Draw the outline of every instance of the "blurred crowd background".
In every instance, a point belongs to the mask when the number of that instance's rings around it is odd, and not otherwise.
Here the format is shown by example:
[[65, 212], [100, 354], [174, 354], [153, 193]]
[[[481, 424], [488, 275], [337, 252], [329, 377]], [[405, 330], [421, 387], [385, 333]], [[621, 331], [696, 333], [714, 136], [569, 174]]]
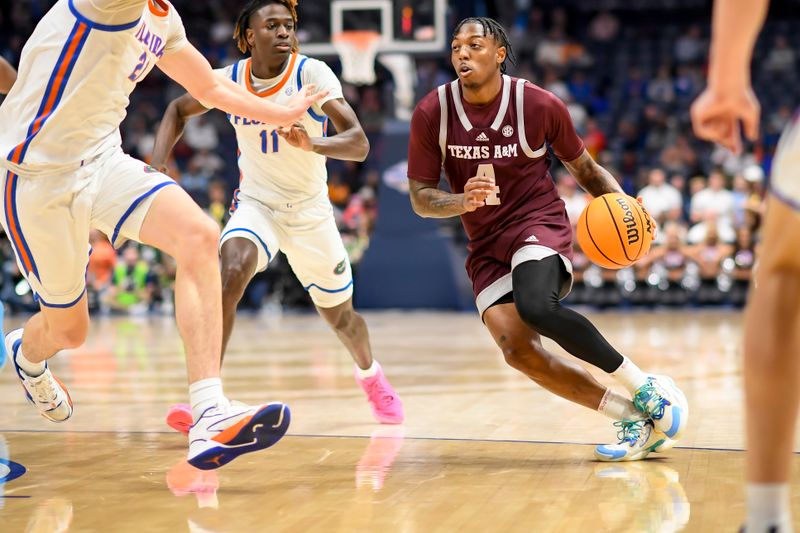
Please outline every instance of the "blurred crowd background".
[[[460, 0], [448, 3], [449, 28], [466, 15], [487, 15], [497, 18], [509, 31], [518, 59], [508, 72], [540, 85], [565, 101], [578, 131], [592, 155], [618, 178], [625, 192], [640, 197], [661, 227], [651, 253], [633, 268], [609, 272], [591, 265], [575, 245], [576, 286], [569, 301], [594, 305], [742, 305], [757, 248], [763, 193], [780, 132], [793, 115], [800, 33], [794, 31], [798, 17], [790, 2], [773, 2], [771, 18], [759, 42], [754, 59], [753, 82], [763, 106], [761, 139], [738, 157], [692, 137], [688, 111], [691, 102], [703, 87], [709, 41], [710, 1], [695, 0], [506, 1]], [[346, 98], [356, 111], [373, 147], [366, 163], [329, 161], [329, 192], [356, 274], [380, 210], [377, 197], [384, 130], [394, 120], [394, 84], [389, 72], [376, 64], [378, 82], [369, 86], [344, 85]], [[114, 251], [103, 234], [94, 233], [88, 276], [92, 309], [104, 312], [145, 313], [171, 310], [175, 267], [170, 258], [146, 247], [131, 244]], [[235, 137], [223, 113], [213, 112], [191, 121], [175, 150], [170, 173], [216, 221], [224, 225], [238, 177]], [[217, 68], [241, 58], [232, 38], [233, 24], [243, 1], [174, 0], [192, 41]], [[135, 90], [122, 131], [126, 152], [148, 161], [158, 123], [168, 102], [184, 92], [156, 70]], [[304, 308], [312, 304], [281, 256], [253, 280], [242, 303], [242, 308]], [[24, 42], [53, 0], [0, 1], [0, 53], [16, 66]], [[13, 310], [31, 311], [36, 304], [14, 261], [10, 245], [4, 238], [0, 243], [1, 297]], [[416, 57], [415, 100], [455, 77], [447, 53]], [[573, 224], [590, 199], [556, 161], [552, 173]], [[301, 46], [329, 24], [328, 3], [306, 0], [299, 3]], [[455, 220], [445, 222], [462, 245], [465, 240]], [[337, 73], [342, 68], [335, 58], [328, 62]]]

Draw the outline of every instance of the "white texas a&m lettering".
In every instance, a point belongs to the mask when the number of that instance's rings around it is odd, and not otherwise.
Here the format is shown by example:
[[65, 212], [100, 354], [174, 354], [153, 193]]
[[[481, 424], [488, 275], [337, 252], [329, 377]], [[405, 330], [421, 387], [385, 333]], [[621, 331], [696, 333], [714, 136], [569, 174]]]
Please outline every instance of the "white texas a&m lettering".
[[492, 151], [492, 147], [484, 145], [480, 146], [473, 146], [451, 145], [447, 146], [450, 156], [459, 159], [490, 159], [488, 158], [500, 159], [514, 157], [518, 157], [517, 143], [515, 143], [506, 145], [495, 145]]

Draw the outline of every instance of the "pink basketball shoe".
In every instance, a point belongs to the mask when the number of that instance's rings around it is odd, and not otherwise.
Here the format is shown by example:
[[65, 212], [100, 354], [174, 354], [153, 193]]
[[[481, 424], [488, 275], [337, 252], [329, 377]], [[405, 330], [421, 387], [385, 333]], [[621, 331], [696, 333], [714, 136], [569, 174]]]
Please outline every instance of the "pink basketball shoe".
[[356, 366], [355, 378], [366, 394], [376, 420], [384, 424], [401, 424], [404, 420], [404, 412], [402, 402], [384, 374], [379, 364], [375, 362], [378, 367], [378, 371], [374, 376], [363, 379], [359, 377]]

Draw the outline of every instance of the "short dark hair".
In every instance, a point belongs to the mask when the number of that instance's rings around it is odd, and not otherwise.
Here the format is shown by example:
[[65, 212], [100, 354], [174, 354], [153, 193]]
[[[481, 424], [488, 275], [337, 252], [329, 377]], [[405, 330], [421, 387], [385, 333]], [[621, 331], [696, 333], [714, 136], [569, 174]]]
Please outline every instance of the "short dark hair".
[[[506, 47], [506, 58], [512, 64], [516, 64], [516, 58], [514, 51], [507, 34], [502, 25], [492, 18], [486, 17], [468, 17], [458, 23], [453, 32], [452, 38], [454, 38], [465, 24], [477, 24], [483, 27], [485, 36], [492, 35], [500, 47]], [[506, 66], [505, 61], [501, 64], [501, 72], [506, 73]]]
[[[237, 43], [237, 46], [242, 53], [246, 53], [250, 51], [250, 47], [246, 37], [246, 30], [250, 28], [250, 19], [252, 15], [263, 7], [268, 5], [275, 4], [283, 5], [289, 10], [294, 24], [297, 25], [298, 19], [296, 8], [297, 4], [297, 0], [250, 0], [244, 7], [240, 13], [236, 22], [233, 36]], [[297, 49], [296, 41], [293, 46], [293, 50]]]

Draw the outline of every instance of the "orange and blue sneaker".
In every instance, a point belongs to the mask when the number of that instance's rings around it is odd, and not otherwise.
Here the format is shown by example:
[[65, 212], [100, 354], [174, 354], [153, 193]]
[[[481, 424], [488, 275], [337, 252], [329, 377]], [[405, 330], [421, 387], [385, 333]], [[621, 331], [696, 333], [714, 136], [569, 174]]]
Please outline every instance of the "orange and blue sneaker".
[[70, 418], [73, 412], [73, 406], [71, 398], [65, 386], [58, 379], [54, 377], [46, 363], [44, 372], [38, 376], [29, 376], [19, 366], [16, 359], [22, 342], [23, 329], [15, 329], [5, 336], [5, 349], [10, 355], [18, 376], [26, 393], [26, 397], [31, 404], [35, 405], [42, 416], [54, 422], [63, 422]]
[[635, 461], [644, 459], [652, 452], [657, 451], [668, 440], [665, 436], [655, 429], [653, 421], [647, 417], [636, 420], [623, 419], [612, 424], [618, 428], [618, 442], [614, 444], [598, 445], [595, 449], [594, 455], [597, 460], [606, 462]]
[[171, 406], [167, 414], [166, 421], [167, 425], [173, 429], [186, 435], [188, 435], [193, 422], [193, 418], [190, 404], [180, 403]]
[[635, 408], [648, 417], [652, 419], [656, 429], [671, 439], [678, 440], [688, 421], [689, 407], [685, 396], [681, 390], [677, 387], [672, 379], [666, 376], [650, 375], [642, 386], [634, 392], [632, 400]]
[[277, 443], [284, 435], [288, 429], [291, 417], [289, 407], [282, 403], [272, 403], [254, 407], [225, 400], [225, 403], [207, 408], [189, 430], [189, 448], [188, 463], [201, 470], [211, 470], [223, 466], [241, 455], [265, 449]]
[[374, 376], [366, 378], [359, 377], [357, 366], [355, 373], [355, 379], [367, 395], [368, 401], [371, 405], [374, 418], [379, 422], [383, 424], [401, 424], [404, 420], [404, 413], [402, 401], [391, 385], [383, 372], [382, 368], [378, 364], [378, 371]]

